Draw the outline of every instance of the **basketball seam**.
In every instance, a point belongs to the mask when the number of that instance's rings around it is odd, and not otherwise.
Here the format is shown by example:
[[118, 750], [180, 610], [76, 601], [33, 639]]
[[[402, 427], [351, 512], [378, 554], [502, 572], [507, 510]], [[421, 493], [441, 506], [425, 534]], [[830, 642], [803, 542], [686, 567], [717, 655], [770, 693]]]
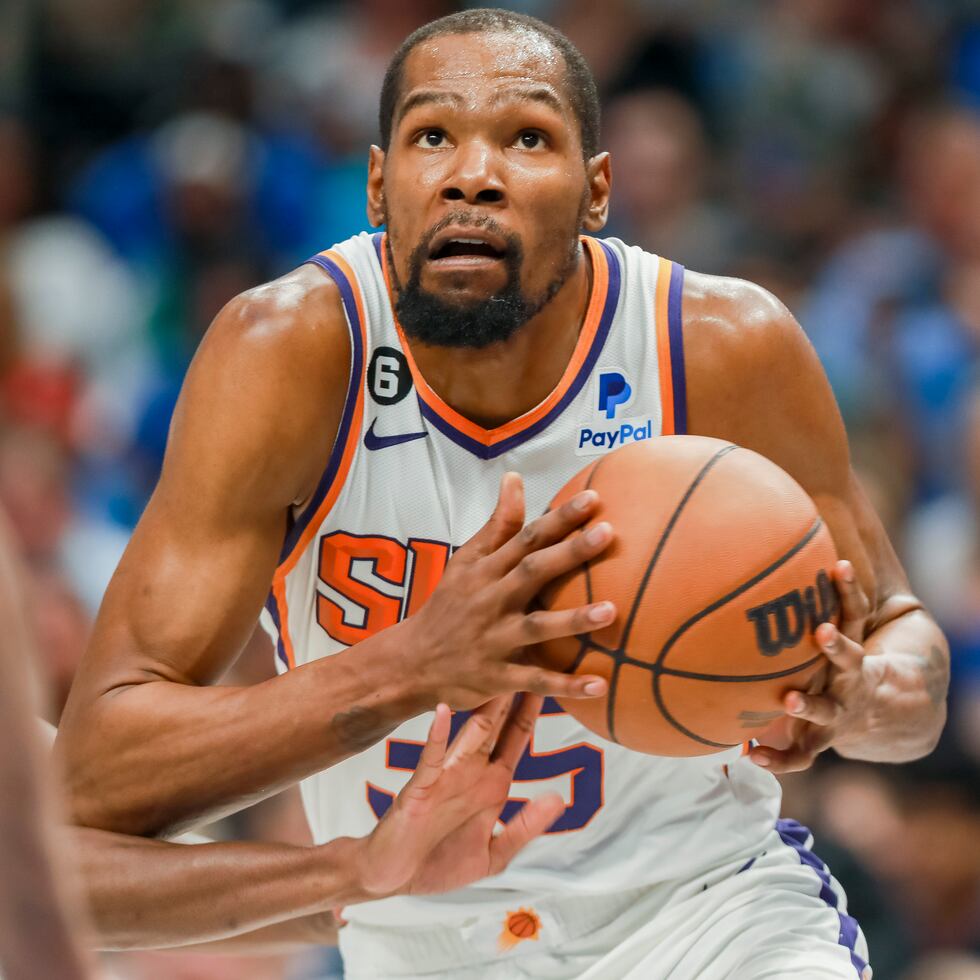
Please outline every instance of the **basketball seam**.
[[653, 554], [650, 559], [642, 577], [621, 635], [614, 657], [615, 661], [606, 702], [607, 725], [611, 740], [618, 742], [615, 733], [615, 705], [619, 674], [629, 637], [644, 594], [653, 571], [680, 516], [696, 489], [703, 481], [709, 471], [725, 456], [739, 447], [730, 443], [717, 451], [701, 468], [682, 496], [663, 531]]
[[[671, 668], [663, 668], [662, 661], [676, 641], [694, 624], [734, 599], [771, 574], [806, 547], [823, 525], [822, 519], [818, 516], [811, 527], [802, 539], [772, 564], [735, 589], [700, 611], [679, 627], [663, 646], [656, 662], [645, 666], [652, 674], [652, 691], [656, 704], [667, 722], [687, 737], [706, 745], [719, 748], [729, 748], [739, 743], [720, 743], [701, 737], [685, 727], [669, 712], [660, 690], [660, 678], [669, 670], [672, 676], [677, 676]], [[818, 658], [814, 658], [809, 663], [798, 665], [790, 673], [794, 673], [803, 669]], [[787, 672], [779, 672], [772, 675], [762, 675], [761, 679], [772, 677], [787, 676]], [[703, 675], [700, 679], [722, 680], [722, 676]]]

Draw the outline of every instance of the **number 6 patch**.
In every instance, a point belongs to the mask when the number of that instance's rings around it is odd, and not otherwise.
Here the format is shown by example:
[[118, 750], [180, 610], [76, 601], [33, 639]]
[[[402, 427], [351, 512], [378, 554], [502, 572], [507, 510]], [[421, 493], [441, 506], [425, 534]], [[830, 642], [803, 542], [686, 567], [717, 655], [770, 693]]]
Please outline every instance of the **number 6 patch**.
[[370, 361], [367, 374], [369, 392], [373, 400], [380, 405], [392, 405], [402, 400], [412, 388], [412, 379], [407, 360], [402, 352], [392, 347], [382, 346], [375, 349]]

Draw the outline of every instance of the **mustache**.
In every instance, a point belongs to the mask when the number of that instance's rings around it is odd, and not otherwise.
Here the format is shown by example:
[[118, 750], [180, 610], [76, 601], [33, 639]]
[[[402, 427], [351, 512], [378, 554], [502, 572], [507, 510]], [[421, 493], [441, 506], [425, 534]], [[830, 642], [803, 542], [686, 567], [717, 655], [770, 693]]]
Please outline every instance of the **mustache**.
[[431, 243], [436, 236], [448, 227], [456, 225], [461, 228], [483, 229], [506, 241], [508, 254], [519, 254], [523, 252], [522, 241], [517, 234], [504, 228], [490, 215], [473, 213], [463, 209], [455, 209], [447, 214], [424, 232], [412, 253], [412, 265], [416, 258], [427, 257]]

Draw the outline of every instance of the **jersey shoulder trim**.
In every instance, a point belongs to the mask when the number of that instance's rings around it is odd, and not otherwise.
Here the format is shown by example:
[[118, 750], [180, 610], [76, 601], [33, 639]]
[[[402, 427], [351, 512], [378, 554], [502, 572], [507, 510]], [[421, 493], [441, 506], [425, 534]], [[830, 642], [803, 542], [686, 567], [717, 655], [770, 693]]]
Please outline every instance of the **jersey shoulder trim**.
[[[593, 283], [584, 323], [572, 357], [558, 385], [538, 406], [522, 416], [494, 429], [484, 429], [453, 410], [430, 387], [418, 369], [400, 324], [395, 319], [395, 326], [414, 381], [422, 415], [452, 441], [482, 459], [489, 460], [508, 452], [537, 435], [556, 419], [578, 394], [588, 378], [603, 348], [619, 304], [622, 276], [618, 257], [607, 245], [593, 238], [583, 237], [582, 241], [592, 261]], [[380, 241], [376, 243], [390, 297], [391, 292], [387, 253]]]
[[351, 340], [351, 368], [344, 408], [337, 434], [326, 468], [307, 507], [288, 527], [266, 607], [278, 632], [277, 655], [288, 668], [295, 667], [295, 656], [289, 632], [285, 580], [337, 500], [352, 462], [361, 431], [364, 406], [365, 374], [366, 324], [364, 303], [355, 273], [347, 261], [334, 249], [312, 256], [307, 262], [317, 265], [327, 273], [338, 287], [348, 323]]
[[658, 363], [662, 408], [662, 435], [687, 434], [687, 405], [682, 322], [682, 298], [684, 274], [684, 266], [658, 256], [658, 265], [654, 315], [657, 337]]

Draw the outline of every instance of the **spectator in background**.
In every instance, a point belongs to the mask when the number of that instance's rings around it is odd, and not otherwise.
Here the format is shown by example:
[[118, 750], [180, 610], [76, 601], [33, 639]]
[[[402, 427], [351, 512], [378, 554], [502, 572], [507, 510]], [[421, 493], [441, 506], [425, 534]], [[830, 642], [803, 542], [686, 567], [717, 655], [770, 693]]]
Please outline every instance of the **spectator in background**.
[[960, 443], [963, 401], [971, 385], [980, 328], [980, 296], [975, 286], [980, 253], [980, 119], [970, 111], [941, 106], [911, 114], [903, 131], [896, 167], [906, 219], [905, 224], [883, 223], [843, 245], [820, 272], [802, 319], [826, 367], [849, 424], [858, 431], [883, 417], [906, 428], [920, 498], [951, 490], [962, 478], [955, 449]]
[[656, 254], [664, 255], [702, 273], [724, 274], [737, 259], [738, 222], [730, 210], [706, 198], [712, 159], [704, 128], [695, 108], [681, 96], [666, 90], [642, 90], [618, 96], [610, 105], [605, 117], [605, 142], [613, 156], [616, 191], [611, 217], [611, 233]]
[[881, 975], [892, 978], [917, 959], [945, 951], [961, 950], [980, 955], [980, 766], [963, 752], [950, 733], [946, 733], [932, 756], [902, 766], [876, 767], [847, 762], [821, 774], [818, 794], [821, 824], [828, 836], [848, 849], [875, 878], [877, 895], [875, 899], [885, 910], [876, 950]]

